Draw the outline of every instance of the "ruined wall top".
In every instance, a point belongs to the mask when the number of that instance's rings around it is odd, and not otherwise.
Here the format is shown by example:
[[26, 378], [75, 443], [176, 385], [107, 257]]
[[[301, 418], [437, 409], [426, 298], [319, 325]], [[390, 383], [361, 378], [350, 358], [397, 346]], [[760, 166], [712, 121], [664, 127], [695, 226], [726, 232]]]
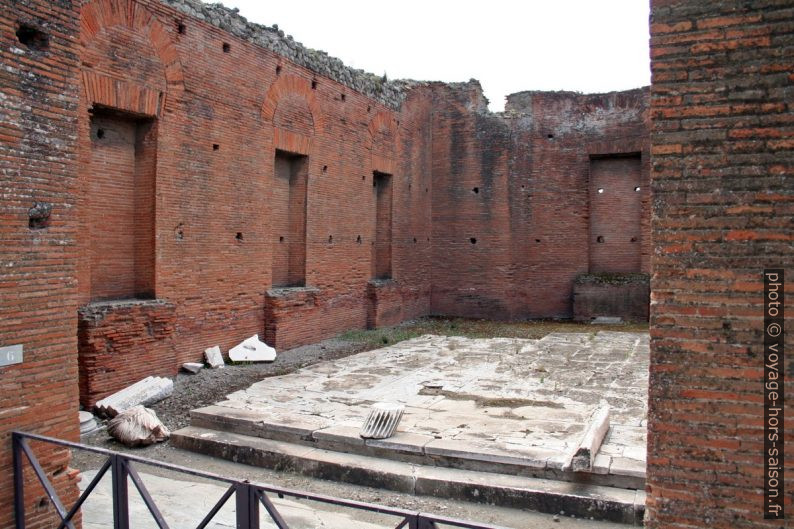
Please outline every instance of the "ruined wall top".
[[530, 112], [534, 103], [541, 102], [546, 104], [571, 102], [596, 107], [610, 108], [631, 105], [637, 105], [648, 106], [650, 98], [650, 87], [646, 86], [638, 88], [602, 93], [585, 93], [570, 91], [538, 91], [532, 90], [519, 92], [507, 95], [505, 109], [506, 113], [515, 112]]
[[238, 9], [228, 8], [219, 3], [207, 4], [197, 0], [160, 0], [164, 3], [188, 15], [211, 24], [244, 40], [262, 46], [279, 54], [294, 62], [319, 74], [333, 79], [382, 103], [390, 108], [397, 109], [405, 98], [409, 89], [421, 83], [408, 80], [388, 80], [382, 76], [346, 66], [340, 59], [330, 56], [326, 52], [308, 48], [288, 35], [275, 24], [271, 27], [250, 22], [240, 14]]

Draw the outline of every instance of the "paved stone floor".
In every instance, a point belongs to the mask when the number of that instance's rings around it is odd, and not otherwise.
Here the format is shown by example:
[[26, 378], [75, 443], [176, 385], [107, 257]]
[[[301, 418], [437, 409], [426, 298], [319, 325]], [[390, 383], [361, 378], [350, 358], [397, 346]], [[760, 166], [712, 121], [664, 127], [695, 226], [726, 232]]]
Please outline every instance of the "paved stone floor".
[[339, 360], [315, 365], [288, 375], [268, 378], [232, 395], [215, 407], [244, 411], [265, 423], [310, 431], [330, 437], [354, 439], [373, 401], [402, 402], [407, 408], [398, 429], [403, 449], [408, 445], [421, 446], [424, 453], [442, 456], [473, 452], [486, 458], [502, 455], [541, 460], [548, 468], [559, 467], [582, 435], [591, 414], [603, 400], [611, 407], [611, 428], [596, 460], [595, 473], [644, 477], [649, 350], [647, 333], [598, 332], [590, 333], [553, 333], [537, 341], [508, 338], [474, 339], [428, 335]]

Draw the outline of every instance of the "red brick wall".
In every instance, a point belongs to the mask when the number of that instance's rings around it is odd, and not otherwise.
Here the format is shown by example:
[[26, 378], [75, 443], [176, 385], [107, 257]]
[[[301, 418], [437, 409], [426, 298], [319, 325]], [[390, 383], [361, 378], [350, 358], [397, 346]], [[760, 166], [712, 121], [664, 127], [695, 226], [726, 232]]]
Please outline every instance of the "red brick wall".
[[[790, 527], [782, 521], [763, 521], [763, 278], [763, 268], [785, 268], [789, 301], [794, 293], [794, 178], [794, 122], [792, 116], [794, 13], [790, 2], [773, 2], [653, 0], [651, 21], [653, 221], [654, 248], [651, 317], [651, 360], [649, 406], [647, 527], [671, 529], [700, 527], [714, 529]], [[785, 423], [787, 515], [791, 519], [794, 468], [790, 450], [794, 443], [794, 416], [788, 412]], [[787, 309], [785, 347], [787, 351], [785, 394], [794, 395], [792, 358], [794, 311]]]
[[[571, 317], [573, 279], [589, 270], [589, 186], [591, 157], [639, 153], [640, 167], [630, 167], [631, 177], [640, 181], [641, 192], [625, 191], [640, 211], [634, 223], [612, 223], [607, 228], [617, 238], [628, 239], [648, 231], [649, 206], [647, 140], [647, 89], [591, 96], [565, 92], [524, 92], [509, 96], [506, 112], [501, 116], [486, 113], [480, 86], [472, 83], [461, 85], [436, 85], [433, 136], [433, 247], [434, 255], [432, 309], [435, 313], [494, 318]], [[628, 244], [635, 248], [632, 267], [648, 273], [650, 237], [639, 236], [638, 242]], [[606, 260], [614, 269], [617, 257]]]
[[[87, 190], [93, 183], [90, 126], [91, 108], [112, 109], [153, 121], [157, 134], [154, 239], [155, 268], [154, 296], [176, 306], [173, 340], [177, 345], [175, 364], [200, 358], [205, 347], [217, 344], [225, 350], [254, 333], [271, 337], [280, 349], [322, 339], [351, 328], [366, 327], [368, 309], [367, 282], [372, 276], [376, 222], [373, 171], [393, 174], [392, 275], [406, 291], [405, 317], [428, 313], [430, 289], [429, 193], [417, 192], [430, 186], [430, 157], [424, 147], [429, 138], [429, 102], [419, 94], [398, 112], [341, 84], [288, 61], [281, 56], [155, 1], [96, 0], [85, 3], [82, 11], [84, 64], [79, 121], [81, 184]], [[276, 149], [306, 156], [305, 189], [282, 198], [275, 173]], [[280, 298], [266, 295], [267, 289], [285, 282], [279, 275], [285, 266], [290, 269], [286, 284], [300, 283], [296, 275], [305, 276], [305, 284], [316, 289], [307, 305], [299, 291]], [[81, 247], [90, 244], [90, 227], [105, 217], [97, 202], [86, 198], [80, 201]], [[83, 305], [90, 303], [91, 261], [85, 256], [80, 263], [80, 300]], [[280, 251], [302, 230], [306, 242], [295, 246], [304, 253]], [[112, 354], [133, 357], [132, 342], [124, 343]], [[107, 316], [103, 322], [117, 322], [127, 333], [127, 318]], [[167, 358], [171, 352], [170, 341], [157, 342]], [[297, 261], [304, 261], [305, 272], [298, 271]], [[302, 216], [306, 228], [292, 222]], [[281, 213], [283, 201], [293, 204]]]
[[80, 309], [78, 327], [80, 403], [87, 409], [91, 409], [95, 402], [150, 375], [171, 376], [179, 369], [176, 352], [176, 345], [173, 339], [176, 310], [172, 304], [153, 300], [141, 301], [135, 300], [91, 304]]
[[399, 284], [392, 280], [374, 279], [368, 283], [368, 294], [369, 300], [367, 322], [367, 328], [371, 329], [386, 326], [394, 325], [404, 320], [404, 307], [405, 303], [403, 290]]
[[[77, 125], [79, 177], [75, 196], [78, 296], [80, 306], [112, 298], [157, 298], [175, 307], [172, 333], [135, 340], [131, 334], [145, 314], [131, 315], [123, 304], [104, 307], [101, 326], [80, 320], [84, 365], [109, 357], [141, 358], [161, 352], [162, 367], [200, 358], [205, 347], [218, 344], [224, 351], [251, 334], [263, 335], [280, 349], [320, 340], [346, 330], [435, 312], [491, 317], [571, 316], [572, 278], [586, 270], [589, 156], [643, 151], [644, 92], [595, 96], [529, 93], [512, 96], [510, 112], [501, 117], [485, 114], [479, 87], [426, 85], [411, 89], [399, 110], [329, 78], [155, 0], [89, 0], [82, 4], [79, 36], [82, 62]], [[276, 151], [304, 155], [303, 188], [290, 190], [277, 184]], [[96, 136], [99, 121], [111, 119], [114, 126], [135, 119], [135, 139], [108, 151]], [[140, 374], [132, 364], [125, 375], [101, 378], [101, 368], [87, 375], [83, 402], [89, 402]], [[93, 347], [99, 337], [115, 333], [128, 339], [113, 341], [113, 351]], [[375, 173], [390, 174], [388, 193], [372, 192]], [[367, 286], [374, 272], [394, 279], [384, 291]], [[275, 285], [302, 283], [310, 290], [268, 291]], [[395, 88], [381, 83], [377, 89], [386, 95]]]
[[[10, 432], [16, 430], [31, 431], [72, 440], [78, 439], [78, 408], [76, 326], [76, 224], [73, 214], [77, 175], [75, 126], [79, 76], [77, 50], [78, 7], [69, 1], [0, 1], [0, 90], [2, 97], [0, 108], [0, 346], [23, 345], [24, 362], [0, 368], [0, 527], [13, 527], [13, 477]], [[62, 450], [46, 450], [36, 444], [36, 453], [65, 503], [76, 500], [75, 475], [66, 470], [70, 455]], [[53, 527], [54, 515], [32, 473], [27, 473], [26, 496], [29, 527]], [[37, 50], [20, 42], [16, 34], [22, 22], [48, 35], [47, 48]], [[33, 219], [28, 216], [35, 202], [49, 203], [52, 207], [50, 219]], [[43, 498], [46, 506], [38, 506]]]

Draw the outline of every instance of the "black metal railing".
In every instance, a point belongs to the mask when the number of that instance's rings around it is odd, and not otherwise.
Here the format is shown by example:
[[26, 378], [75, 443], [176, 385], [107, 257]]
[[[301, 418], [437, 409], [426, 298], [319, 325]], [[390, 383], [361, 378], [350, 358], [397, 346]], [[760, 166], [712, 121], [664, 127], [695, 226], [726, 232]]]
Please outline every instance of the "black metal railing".
[[[361, 502], [234, 479], [154, 460], [31, 433], [12, 432], [14, 475], [14, 504], [16, 529], [25, 529], [25, 511], [23, 466], [25, 458], [43, 487], [61, 521], [57, 529], [74, 529], [72, 519], [109, 469], [112, 483], [113, 529], [130, 529], [128, 482], [133, 483], [154, 520], [161, 529], [169, 527], [133, 465], [137, 463], [148, 465], [228, 484], [230, 486], [196, 527], [204, 529], [231, 497], [235, 495], [236, 513], [236, 525], [238, 529], [260, 529], [260, 506], [264, 508], [271, 519], [279, 529], [288, 529], [289, 526], [266, 493], [277, 494], [280, 498], [289, 497], [392, 516], [400, 519], [394, 529], [437, 529], [439, 525], [470, 529], [499, 529], [494, 526], [396, 508]], [[83, 450], [108, 456], [99, 470], [71, 508], [67, 511], [32, 450], [27, 440], [34, 440], [69, 448]]]

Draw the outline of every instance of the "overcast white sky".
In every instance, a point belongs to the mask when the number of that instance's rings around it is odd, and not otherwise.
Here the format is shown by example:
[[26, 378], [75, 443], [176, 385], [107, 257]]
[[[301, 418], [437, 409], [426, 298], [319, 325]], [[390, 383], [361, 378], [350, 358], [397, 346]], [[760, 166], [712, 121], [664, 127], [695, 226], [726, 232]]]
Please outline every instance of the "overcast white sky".
[[465, 81], [474, 78], [480, 80], [493, 112], [502, 110], [506, 94], [527, 90], [571, 90], [585, 92], [600, 92], [633, 88], [650, 84], [648, 40], [649, 0], [487, 0], [476, 2], [465, 0], [409, 0], [382, 2], [375, 0], [289, 0], [281, 1], [243, 0], [223, 0], [226, 7], [238, 7], [242, 15], [252, 21], [267, 25], [274, 24], [308, 47], [323, 50], [352, 66], [378, 74], [386, 73], [390, 79], [409, 78], [420, 80]]

